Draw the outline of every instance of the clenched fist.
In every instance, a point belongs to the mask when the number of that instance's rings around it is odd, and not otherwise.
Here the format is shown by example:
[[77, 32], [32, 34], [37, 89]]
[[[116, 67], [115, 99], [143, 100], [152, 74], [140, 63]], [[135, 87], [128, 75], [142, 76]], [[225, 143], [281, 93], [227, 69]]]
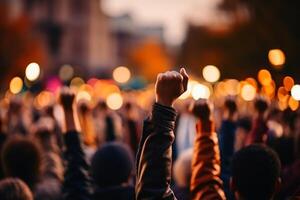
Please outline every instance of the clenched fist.
[[65, 110], [71, 110], [72, 108], [75, 97], [75, 95], [69, 88], [66, 87], [62, 88], [62, 89], [60, 93], [60, 100], [59, 98], [60, 103]]
[[162, 105], [167, 106], [172, 106], [174, 102], [180, 95], [186, 91], [189, 77], [188, 76], [184, 68], [181, 68], [180, 73], [179, 73], [175, 71], [170, 71], [163, 73], [158, 74], [155, 87], [156, 91], [156, 102]]

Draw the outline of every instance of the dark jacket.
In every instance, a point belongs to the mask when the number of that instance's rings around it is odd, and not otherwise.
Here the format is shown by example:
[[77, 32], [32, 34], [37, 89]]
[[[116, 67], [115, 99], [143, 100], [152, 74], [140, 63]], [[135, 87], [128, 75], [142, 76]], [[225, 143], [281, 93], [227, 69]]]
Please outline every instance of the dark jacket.
[[64, 199], [77, 200], [116, 200], [114, 199], [123, 200], [129, 200], [134, 199], [134, 188], [130, 186], [120, 186], [104, 188], [96, 188], [92, 191], [91, 181], [89, 175], [89, 167], [85, 159], [84, 152], [82, 146], [82, 142], [80, 138], [80, 133], [74, 131], [70, 131], [65, 134], [65, 143], [66, 149], [65, 154], [65, 158], [67, 162], [63, 191], [64, 195]]
[[170, 188], [172, 159], [172, 149], [171, 147], [174, 140], [174, 134], [173, 132], [175, 124], [176, 113], [173, 108], [164, 106], [158, 104], [154, 104], [151, 117], [147, 120], [144, 123], [143, 133], [137, 155], [137, 160], [136, 165], [137, 169], [136, 190], [136, 199], [143, 199], [152, 200], [156, 199], [163, 200], [176, 199], [176, 198], [173, 192]]
[[[171, 174], [172, 157], [171, 153], [172, 151], [171, 147], [174, 140], [174, 136], [173, 132], [175, 124], [176, 113], [173, 108], [156, 104], [153, 106], [152, 117], [144, 122], [144, 128], [137, 156], [137, 166], [136, 199], [159, 200], [174, 200], [176, 198], [173, 192], [170, 188]], [[220, 157], [217, 134], [215, 133], [211, 123], [207, 124], [202, 128], [198, 122], [198, 127], [196, 137], [192, 165], [191, 189], [192, 199], [218, 199], [222, 200], [226, 199], [223, 189], [223, 184], [220, 178]]]

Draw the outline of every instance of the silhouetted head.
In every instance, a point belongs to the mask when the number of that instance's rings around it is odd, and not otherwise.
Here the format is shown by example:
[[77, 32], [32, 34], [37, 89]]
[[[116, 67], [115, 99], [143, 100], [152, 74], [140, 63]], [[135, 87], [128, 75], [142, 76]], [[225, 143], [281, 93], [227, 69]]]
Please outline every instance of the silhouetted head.
[[251, 118], [247, 117], [242, 117], [238, 119], [237, 124], [237, 128], [241, 128], [246, 132], [250, 132], [252, 127], [252, 122]]
[[266, 146], [260, 145], [251, 145], [242, 149], [235, 154], [232, 163], [232, 175], [231, 188], [236, 193], [237, 199], [256, 200], [267, 200], [271, 199], [279, 188], [280, 182], [280, 172], [281, 168], [279, 159], [277, 155], [273, 150]]
[[29, 187], [33, 188], [38, 180], [40, 174], [41, 160], [41, 153], [36, 143], [29, 139], [26, 139], [22, 137], [15, 137], [8, 140], [4, 145], [2, 152], [2, 164], [5, 176], [8, 177], [17, 177], [23, 180]]
[[0, 194], [1, 200], [33, 200], [33, 196], [32, 193], [29, 188], [24, 182], [19, 179], [13, 178], [8, 178], [0, 181]]
[[230, 114], [234, 114], [237, 110], [237, 106], [235, 101], [232, 99], [226, 99], [226, 100], [224, 104], [225, 109], [227, 109]]
[[111, 142], [113, 143], [108, 143], [104, 145], [99, 149], [97, 151], [94, 155], [92, 159], [91, 170], [92, 176], [96, 184], [101, 187], [116, 186], [120, 186], [124, 183], [127, 183], [132, 173], [133, 167], [133, 157], [131, 152], [129, 148], [123, 144], [115, 142]]
[[261, 114], [261, 115], [265, 113], [268, 108], [268, 102], [267, 104], [266, 100], [259, 98], [260, 99], [256, 99], [254, 103], [254, 106], [255, 110], [259, 113], [257, 114]]

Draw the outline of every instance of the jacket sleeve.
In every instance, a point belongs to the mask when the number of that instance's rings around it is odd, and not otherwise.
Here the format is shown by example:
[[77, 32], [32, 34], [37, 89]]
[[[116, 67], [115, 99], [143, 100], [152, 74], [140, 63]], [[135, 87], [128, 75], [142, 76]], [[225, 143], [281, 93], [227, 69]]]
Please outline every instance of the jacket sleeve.
[[172, 144], [174, 140], [174, 134], [173, 132], [175, 124], [176, 113], [173, 108], [164, 106], [158, 104], [154, 104], [151, 119], [144, 122], [143, 133], [137, 155], [137, 161], [136, 165], [137, 169], [136, 192], [136, 199], [143, 199], [152, 200], [156, 199], [165, 200], [171, 200], [176, 199], [170, 187], [171, 176], [172, 156]]
[[82, 200], [86, 200], [90, 199], [88, 168], [88, 165], [86, 161], [81, 142], [79, 133], [75, 131], [70, 131], [65, 134], [65, 151], [64, 155], [67, 163], [66, 166], [65, 176], [63, 188], [64, 199], [70, 200], [73, 199]]
[[218, 140], [217, 135], [214, 131], [213, 127], [212, 122], [206, 122], [202, 127], [199, 121], [196, 128], [197, 130], [194, 147], [192, 162], [192, 168], [191, 185], [190, 187], [191, 191], [192, 199], [197, 200], [201, 199], [210, 200], [225, 200], [225, 195], [223, 189], [223, 184], [220, 178], [220, 154], [218, 144]]

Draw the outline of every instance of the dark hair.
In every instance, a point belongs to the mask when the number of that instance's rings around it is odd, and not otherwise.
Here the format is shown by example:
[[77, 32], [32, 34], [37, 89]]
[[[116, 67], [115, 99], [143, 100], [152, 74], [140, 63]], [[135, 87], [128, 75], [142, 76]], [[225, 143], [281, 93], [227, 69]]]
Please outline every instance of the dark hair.
[[265, 113], [265, 111], [266, 111], [268, 107], [268, 103], [263, 99], [256, 99], [254, 103], [254, 106], [257, 111], [261, 114]]
[[121, 143], [113, 142], [104, 145], [99, 149], [97, 151], [92, 158], [91, 171], [92, 176], [96, 184], [101, 187], [112, 186], [119, 186], [123, 183], [127, 182], [132, 172], [133, 166], [133, 158], [132, 153], [128, 147]]
[[232, 99], [226, 99], [225, 103], [224, 104], [225, 108], [227, 108], [230, 114], [232, 114], [236, 112], [237, 111], [237, 107], [236, 102]]
[[244, 129], [249, 132], [251, 130], [252, 126], [252, 122], [250, 117], [242, 117], [238, 119], [237, 123], [237, 127], [243, 128]]
[[41, 153], [39, 147], [32, 140], [21, 137], [13, 137], [7, 141], [4, 145], [2, 152], [2, 164], [4, 171], [5, 177], [17, 177], [21, 179], [25, 182], [32, 188], [38, 180], [40, 174], [41, 158]]
[[266, 146], [262, 145], [254, 144], [242, 149], [235, 154], [233, 158], [232, 165], [232, 177], [236, 187], [237, 192], [245, 199], [250, 199], [265, 200], [270, 199], [273, 195], [275, 191], [275, 186], [280, 174], [281, 167], [279, 159], [277, 155], [273, 150]]
[[0, 194], [1, 200], [33, 200], [33, 196], [29, 188], [24, 182], [19, 179], [13, 178], [8, 178], [0, 181]]

